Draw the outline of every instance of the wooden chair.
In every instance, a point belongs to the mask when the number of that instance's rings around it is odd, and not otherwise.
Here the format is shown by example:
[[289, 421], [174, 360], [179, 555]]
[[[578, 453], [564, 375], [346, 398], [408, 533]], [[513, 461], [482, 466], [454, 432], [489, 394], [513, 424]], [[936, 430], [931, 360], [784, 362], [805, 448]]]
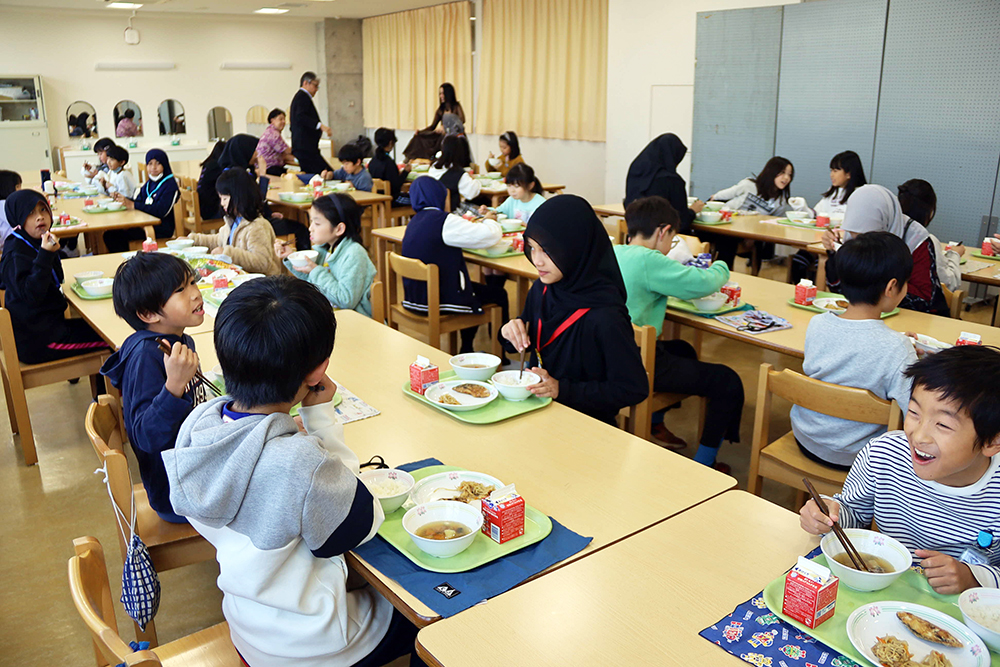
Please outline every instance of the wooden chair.
[[702, 253], [707, 252], [710, 244], [708, 242], [704, 242], [697, 237], [683, 234], [677, 234], [678, 238], [682, 239], [688, 246], [692, 254], [696, 256]]
[[228, 624], [224, 622], [149, 650], [134, 652], [119, 634], [103, 548], [95, 537], [81, 537], [73, 540], [74, 554], [68, 561], [68, 574], [70, 594], [78, 612], [91, 633], [97, 667], [122, 664], [132, 667], [241, 667], [242, 663], [231, 641]]
[[385, 323], [385, 295], [384, 284], [380, 281], [376, 280], [372, 283], [370, 298], [372, 305], [372, 319], [380, 323]]
[[[440, 349], [441, 334], [449, 334], [453, 354], [457, 352], [458, 331], [488, 323], [491, 327], [492, 343], [492, 354], [502, 357], [502, 351], [497, 335], [502, 325], [502, 312], [500, 306], [493, 304], [483, 305], [483, 314], [455, 315], [441, 315], [440, 308], [438, 265], [426, 264], [416, 259], [407, 258], [391, 251], [386, 253], [387, 314], [389, 327], [399, 330], [401, 324], [416, 331], [427, 338], [429, 344]], [[424, 315], [409, 311], [402, 306], [404, 278], [425, 282], [427, 286], [428, 304], [428, 314]]]
[[190, 232], [201, 233], [207, 233], [219, 229], [225, 222], [221, 219], [204, 220], [200, 213], [200, 201], [197, 191], [197, 183], [195, 179], [187, 177], [180, 177], [180, 195], [178, 204], [182, 209], [184, 234], [177, 235], [185, 235]]
[[148, 179], [146, 171], [146, 164], [141, 161], [137, 163], [138, 183], [140, 186]]
[[103, 363], [112, 351], [106, 349], [65, 359], [37, 364], [22, 364], [18, 358], [10, 314], [7, 309], [0, 307], [0, 369], [12, 433], [20, 435], [20, 443], [26, 466], [37, 464], [37, 456], [26, 398], [26, 390], [37, 387], [86, 376], [90, 376], [93, 394], [96, 398], [96, 379]]
[[865, 389], [836, 385], [820, 381], [790, 370], [775, 371], [770, 364], [764, 363], [760, 368], [756, 409], [748, 483], [748, 491], [760, 496], [763, 477], [772, 479], [798, 489], [797, 507], [805, 503], [805, 488], [801, 480], [804, 476], [810, 479], [819, 493], [829, 495], [840, 491], [847, 476], [846, 471], [836, 470], [808, 458], [801, 452], [791, 431], [768, 444], [772, 395], [776, 395], [804, 408], [829, 416], [865, 423], [886, 425], [889, 430], [898, 430], [901, 424], [901, 411], [894, 402], [881, 399]]
[[[86, 415], [85, 427], [100, 464], [105, 465], [113, 503], [125, 517], [130, 517], [134, 501], [136, 517], [136, 532], [146, 545], [156, 570], [160, 572], [215, 558], [215, 548], [187, 523], [177, 524], [163, 521], [150, 506], [143, 483], [132, 484], [127, 459], [123, 449], [123, 432], [117, 400], [108, 395], [101, 395], [97, 402], [91, 404]], [[136, 624], [136, 636], [138, 641], [149, 641], [153, 647], [157, 645], [155, 626], [151, 621], [143, 632]], [[115, 520], [115, 529], [123, 559], [127, 551], [127, 544]]]
[[[409, 218], [415, 215], [415, 211], [410, 207], [392, 207], [391, 204], [387, 207], [387, 223], [390, 227], [394, 226], [405, 225]], [[373, 192], [391, 197], [391, 187], [388, 181], [381, 179], [373, 179]]]
[[961, 314], [964, 303], [965, 291], [960, 289], [953, 292], [946, 287], [942, 285], [942, 289], [948, 305], [950, 317], [954, 319], [961, 319]]

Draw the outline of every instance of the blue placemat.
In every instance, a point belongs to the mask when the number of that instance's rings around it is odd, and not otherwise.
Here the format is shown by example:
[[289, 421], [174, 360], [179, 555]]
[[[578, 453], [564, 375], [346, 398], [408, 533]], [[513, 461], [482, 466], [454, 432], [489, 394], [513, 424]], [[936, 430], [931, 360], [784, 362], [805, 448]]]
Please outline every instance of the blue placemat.
[[[746, 602], [741, 604], [731, 613], [698, 634], [733, 655], [758, 667], [788, 667], [794, 666], [809, 667], [825, 666], [834, 667], [859, 667], [857, 663], [782, 620], [767, 609], [762, 591]], [[818, 547], [806, 556], [812, 558], [820, 554]]]
[[[354, 552], [382, 573], [398, 582], [405, 589], [441, 616], [449, 617], [512, 588], [518, 584], [582, 550], [591, 542], [592, 538], [581, 536], [552, 519], [552, 531], [547, 537], [535, 544], [476, 569], [460, 573], [434, 573], [420, 568], [379, 537], [357, 548]], [[399, 466], [400, 470], [410, 471], [433, 465], [442, 465], [441, 461], [431, 458]]]

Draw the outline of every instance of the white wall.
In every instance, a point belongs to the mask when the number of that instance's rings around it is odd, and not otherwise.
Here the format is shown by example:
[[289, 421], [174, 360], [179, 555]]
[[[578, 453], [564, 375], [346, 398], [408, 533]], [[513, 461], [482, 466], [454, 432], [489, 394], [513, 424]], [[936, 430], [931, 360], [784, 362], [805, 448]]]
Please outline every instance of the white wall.
[[[73, 11], [28, 10], [0, 6], [3, 37], [0, 41], [0, 74], [38, 74], [42, 75], [51, 145], [70, 145], [65, 119], [67, 106], [79, 99], [95, 106], [101, 136], [114, 136], [112, 108], [121, 99], [135, 100], [142, 112], [145, 136], [138, 144], [159, 140], [156, 112], [161, 101], [172, 96], [184, 105], [188, 132], [182, 141], [208, 141], [207, 113], [212, 106], [225, 106], [233, 115], [234, 133], [246, 132], [246, 113], [252, 105], [287, 108], [298, 86], [302, 71], [318, 69], [316, 21], [210, 15], [177, 17], [166, 14], [138, 14], [133, 24], [141, 33], [140, 45], [125, 45], [123, 35], [129, 13], [109, 10]], [[173, 61], [176, 69], [164, 71], [119, 72], [95, 71], [95, 62]], [[223, 61], [289, 61], [291, 70], [251, 71], [229, 71], [219, 69]], [[325, 95], [315, 96], [321, 115], [325, 116]]]
[[[620, 201], [624, 196], [627, 170], [632, 160], [652, 138], [666, 132], [675, 132], [691, 148], [696, 29], [696, 12], [788, 4], [799, 2], [795, 0], [609, 0], [608, 64], [607, 163], [604, 192], [608, 201]], [[718, 39], [751, 41], [753, 34], [720, 34]], [[690, 160], [686, 157], [677, 171], [688, 181]]]

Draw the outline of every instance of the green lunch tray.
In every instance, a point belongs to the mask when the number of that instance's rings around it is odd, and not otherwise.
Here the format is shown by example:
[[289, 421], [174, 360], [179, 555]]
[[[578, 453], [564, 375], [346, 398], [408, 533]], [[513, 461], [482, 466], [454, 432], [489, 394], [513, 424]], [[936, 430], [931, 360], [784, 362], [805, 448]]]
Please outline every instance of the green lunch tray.
[[[794, 307], [818, 313], [834, 312], [816, 306], [800, 304], [796, 303], [793, 296], [788, 299], [787, 303]], [[816, 298], [839, 298], [844, 299], [845, 297], [836, 293], [822, 292], [817, 292]], [[900, 309], [898, 307], [887, 313], [883, 313], [880, 318], [884, 319], [899, 314]]]
[[[490, 424], [546, 407], [552, 402], [552, 398], [540, 398], [536, 396], [532, 396], [522, 401], [508, 401], [501, 395], [487, 405], [474, 410], [459, 412], [452, 411], [434, 402], [428, 400], [422, 395], [412, 391], [408, 380], [402, 384], [402, 388], [405, 394], [439, 410], [458, 420], [472, 424]], [[452, 379], [456, 377], [455, 371], [446, 371], [439, 374], [439, 381]]]
[[512, 250], [512, 249], [498, 255], [489, 253], [484, 249], [465, 249], [462, 251], [475, 255], [493, 259], [498, 259], [515, 256], [524, 255], [523, 251]]
[[746, 305], [745, 301], [738, 306], [734, 307], [723, 308], [716, 311], [706, 312], [698, 310], [692, 303], [670, 296], [668, 298], [667, 307], [672, 309], [710, 318], [731, 312], [745, 310]]
[[102, 208], [101, 210], [97, 211], [91, 211], [83, 210], [82, 213], [89, 215], [93, 215], [109, 213], [120, 213], [128, 211], [127, 207], [123, 207], [123, 208], [112, 210]]
[[72, 282], [70, 287], [75, 294], [80, 298], [84, 300], [98, 300], [111, 299], [114, 295], [111, 293], [100, 296], [93, 296], [87, 293], [76, 281]]
[[[334, 407], [339, 406], [343, 400], [343, 395], [338, 391], [335, 395], [332, 401]], [[225, 395], [225, 385], [223, 379], [217, 379], [214, 383], [221, 391]], [[300, 403], [293, 406], [289, 412], [290, 416], [294, 417], [298, 415], [298, 411], [302, 404]]]
[[713, 226], [718, 226], [732, 224], [732, 220], [722, 220], [711, 222], [701, 221], [696, 218], [692, 223], [692, 225]]
[[821, 231], [829, 229], [829, 226], [825, 227], [818, 227], [815, 223], [811, 224], [797, 221], [785, 218], [776, 220], [777, 224]]
[[[870, 665], [869, 661], [856, 650], [848, 637], [846, 626], [849, 616], [857, 609], [869, 603], [881, 601], [900, 601], [923, 605], [947, 614], [962, 622], [962, 615], [957, 603], [959, 595], [940, 595], [933, 592], [925, 577], [911, 568], [884, 590], [869, 592], [859, 592], [849, 588], [841, 581], [838, 586], [836, 609], [833, 616], [815, 628], [810, 628], [782, 614], [785, 574], [781, 575], [765, 587], [763, 596], [768, 609], [783, 620], [855, 661], [860, 665]], [[1000, 667], [1000, 655], [991, 652], [991, 666]], [[820, 555], [813, 559], [816, 563], [827, 566], [826, 556]]]
[[[552, 523], [549, 517], [530, 505], [525, 504], [525, 526], [523, 535], [499, 544], [480, 532], [466, 550], [450, 558], [439, 558], [428, 555], [419, 549], [402, 526], [402, 519], [407, 510], [402, 507], [386, 517], [377, 533], [403, 555], [421, 568], [431, 571], [443, 573], [465, 572], [476, 568], [536, 543], [548, 536], [552, 529]], [[410, 473], [416, 482], [435, 473], [464, 470], [458, 467], [438, 465], [425, 467]]]
[[994, 261], [1000, 261], [1000, 256], [995, 255], [991, 256], [984, 255], [978, 250], [973, 250], [970, 254], [976, 258]]

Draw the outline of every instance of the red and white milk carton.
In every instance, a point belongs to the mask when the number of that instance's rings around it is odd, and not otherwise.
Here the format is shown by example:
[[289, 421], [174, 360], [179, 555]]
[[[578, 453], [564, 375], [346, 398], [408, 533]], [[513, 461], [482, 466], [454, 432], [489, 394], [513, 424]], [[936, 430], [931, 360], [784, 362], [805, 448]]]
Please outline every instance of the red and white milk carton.
[[816, 227], [828, 227], [831, 223], [831, 219], [829, 214], [819, 213], [816, 217]]
[[985, 256], [994, 256], [994, 252], [990, 237], [985, 237], [982, 244], [981, 250], [981, 254]]
[[225, 289], [229, 287], [229, 279], [225, 276], [220, 276], [218, 277], [213, 277], [213, 289]]
[[142, 242], [142, 252], [157, 252], [158, 248], [157, 242], [153, 239], [148, 237]]
[[829, 569], [800, 556], [797, 565], [786, 574], [782, 606], [783, 614], [800, 622], [810, 628], [816, 627], [834, 615], [839, 581]]
[[966, 332], [961, 332], [961, 333], [955, 344], [956, 345], [982, 345], [981, 336], [977, 334]]
[[426, 391], [427, 387], [439, 381], [439, 371], [438, 367], [430, 362], [426, 357], [418, 356], [415, 362], [411, 364], [409, 368], [410, 376], [410, 387], [413, 392], [423, 395]]
[[312, 189], [313, 198], [317, 199], [323, 196], [323, 192], [324, 182], [322, 176], [316, 173], [309, 181], [309, 185]]
[[525, 504], [523, 498], [516, 493], [515, 486], [512, 484], [494, 491], [481, 501], [484, 520], [481, 531], [499, 544], [520, 536], [524, 534], [525, 514]]
[[810, 279], [802, 279], [796, 286], [794, 299], [795, 303], [802, 305], [812, 305], [813, 302], [817, 295], [817, 288]]
[[727, 299], [724, 305], [735, 307], [739, 305], [741, 294], [741, 287], [736, 282], [730, 281], [720, 288], [720, 292], [726, 295]]

